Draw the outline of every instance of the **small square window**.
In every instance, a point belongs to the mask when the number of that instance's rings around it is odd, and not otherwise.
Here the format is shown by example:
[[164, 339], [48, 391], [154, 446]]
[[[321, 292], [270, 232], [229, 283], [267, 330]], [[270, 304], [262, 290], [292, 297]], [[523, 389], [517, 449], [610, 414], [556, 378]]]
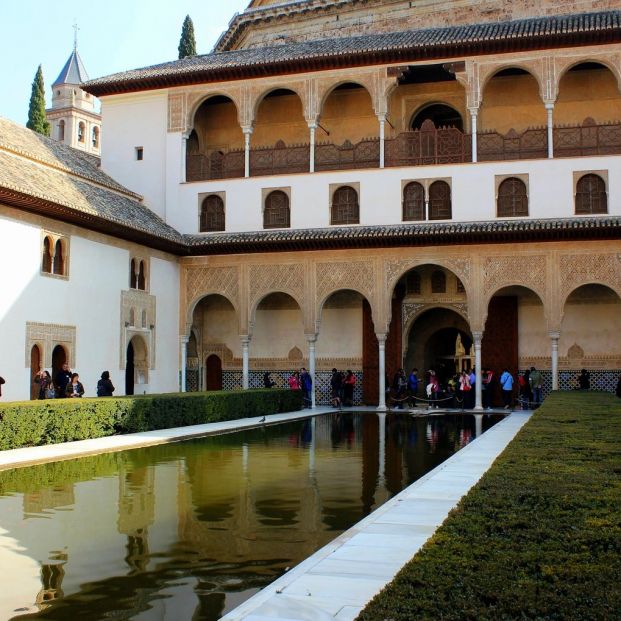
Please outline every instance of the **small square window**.
[[137, 147], [135, 148], [136, 160], [138, 161], [142, 161], [143, 159], [144, 151], [143, 147]]

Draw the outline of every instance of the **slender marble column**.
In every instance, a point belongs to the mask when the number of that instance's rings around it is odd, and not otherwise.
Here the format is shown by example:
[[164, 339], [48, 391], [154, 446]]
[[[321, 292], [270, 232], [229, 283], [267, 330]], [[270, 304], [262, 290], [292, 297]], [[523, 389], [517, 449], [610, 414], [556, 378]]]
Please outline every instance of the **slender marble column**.
[[242, 128], [244, 134], [245, 142], [245, 157], [244, 161], [245, 165], [245, 170], [244, 174], [246, 178], [250, 177], [250, 138], [253, 132], [253, 128], [251, 126]]
[[560, 336], [560, 332], [550, 332], [549, 335], [551, 339], [551, 356], [552, 378], [552, 390], [559, 390], [558, 371], [558, 343]]
[[187, 356], [187, 345], [189, 341], [189, 337], [184, 335], [180, 336], [181, 372], [181, 393], [186, 392], [186, 382]]
[[482, 380], [481, 357], [481, 347], [483, 332], [473, 332], [474, 347], [475, 353], [475, 374], [476, 378], [475, 383], [475, 410], [482, 410]]
[[472, 149], [472, 162], [476, 163], [478, 161], [477, 148], [477, 122], [478, 108], [471, 108], [470, 111], [471, 115]]
[[307, 336], [307, 339], [309, 347], [309, 373], [311, 377], [312, 382], [311, 397], [311, 408], [316, 408], [316, 380], [315, 376], [316, 370], [316, 347], [315, 349], [317, 335], [313, 335], [311, 336]]
[[386, 412], [385, 389], [385, 350], [386, 334], [376, 334], [379, 346], [379, 404], [376, 411], [382, 412]]
[[309, 172], [311, 173], [315, 172], [315, 139], [317, 124], [313, 122], [308, 124], [310, 132], [310, 147], [309, 162], [310, 160], [309, 168]]
[[378, 475], [378, 483], [381, 487], [385, 481], [385, 462], [386, 432], [386, 413], [378, 413], [379, 434]]
[[245, 391], [249, 388], [249, 347], [250, 337], [245, 335], [241, 337], [242, 349], [242, 386]]
[[187, 149], [188, 135], [184, 133], [182, 137], [181, 162], [180, 179], [182, 183], [187, 181], [186, 175]]
[[382, 170], [385, 166], [385, 131], [386, 115], [378, 115], [379, 125], [379, 146], [380, 150], [379, 155], [379, 166]]
[[547, 137], [548, 149], [547, 147], [548, 154], [548, 158], [551, 159], [554, 157], [554, 147], [553, 142], [554, 138], [553, 127], [553, 117], [554, 103], [546, 103], [545, 108], [547, 112]]

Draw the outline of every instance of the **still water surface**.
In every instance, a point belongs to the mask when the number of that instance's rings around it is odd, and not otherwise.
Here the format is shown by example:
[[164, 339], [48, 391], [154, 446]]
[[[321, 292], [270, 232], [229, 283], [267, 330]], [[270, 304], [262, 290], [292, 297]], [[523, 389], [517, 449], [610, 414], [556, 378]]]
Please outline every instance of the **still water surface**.
[[[475, 438], [475, 416], [467, 415], [425, 417], [391, 414], [381, 419], [373, 413], [332, 413], [318, 418], [178, 443], [0, 472], [0, 556], [3, 574], [9, 571], [20, 587], [0, 596], [0, 619], [51, 619], [216, 620], [341, 533]], [[483, 431], [502, 418], [498, 415], [483, 416]]]

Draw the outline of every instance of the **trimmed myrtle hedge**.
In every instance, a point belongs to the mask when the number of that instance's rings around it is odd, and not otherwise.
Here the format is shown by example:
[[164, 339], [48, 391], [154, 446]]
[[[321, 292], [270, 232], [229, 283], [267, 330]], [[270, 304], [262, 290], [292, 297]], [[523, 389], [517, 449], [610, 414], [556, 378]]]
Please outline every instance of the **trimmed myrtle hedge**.
[[462, 501], [423, 549], [358, 616], [358, 621], [411, 621], [415, 619], [470, 620], [528, 619], [571, 620], [621, 619], [621, 400], [610, 394], [573, 392], [552, 394], [479, 482]]
[[120, 433], [128, 433], [177, 427], [295, 411], [302, 409], [302, 392], [282, 389], [261, 389], [245, 391], [225, 391], [202, 393], [186, 393], [103, 398], [58, 399], [0, 404], [0, 450], [102, 437]]

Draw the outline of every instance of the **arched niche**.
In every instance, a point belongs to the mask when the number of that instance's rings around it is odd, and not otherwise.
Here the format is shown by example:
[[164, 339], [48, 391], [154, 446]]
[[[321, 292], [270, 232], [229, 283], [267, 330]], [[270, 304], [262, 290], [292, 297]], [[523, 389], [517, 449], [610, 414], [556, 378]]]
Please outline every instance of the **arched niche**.
[[308, 350], [304, 329], [304, 320], [303, 313], [298, 302], [289, 294], [282, 292], [271, 292], [260, 299], [257, 304], [253, 313], [251, 352], [252, 358], [259, 358], [272, 360], [289, 358], [289, 353], [295, 346], [304, 353], [305, 357]]
[[62, 368], [64, 364], [69, 362], [67, 351], [62, 345], [56, 345], [52, 351], [52, 376], [54, 380], [57, 374]]
[[591, 283], [576, 287], [568, 296], [563, 304], [559, 344], [559, 356], [568, 358], [565, 366], [578, 371], [581, 367], [618, 370], [621, 365], [621, 333], [619, 329], [621, 314], [621, 299], [618, 293], [609, 287], [601, 284]]
[[198, 145], [198, 153], [205, 155], [210, 155], [216, 151], [225, 151], [244, 148], [244, 137], [238, 119], [238, 110], [233, 100], [225, 95], [212, 95], [203, 101], [198, 107], [194, 115], [192, 128], [196, 135], [195, 141]]
[[257, 105], [252, 141], [253, 147], [272, 146], [281, 141], [287, 146], [309, 142], [309, 130], [304, 115], [303, 104], [299, 95], [290, 89], [278, 88], [267, 92], [260, 100]]
[[193, 308], [191, 317], [192, 333], [197, 335], [197, 357], [202, 360], [203, 352], [214, 349], [231, 351], [234, 357], [241, 357], [241, 346], [239, 336], [239, 321], [236, 309], [229, 299], [219, 294], [208, 294], [200, 299]]
[[321, 127], [317, 132], [317, 142], [326, 141], [336, 145], [340, 145], [347, 141], [353, 144], [360, 142], [364, 138], [379, 136], [378, 120], [374, 110], [371, 95], [365, 87], [355, 82], [346, 82], [333, 87], [326, 95], [321, 106]]
[[505, 134], [513, 129], [520, 133], [529, 128], [545, 126], [547, 122], [547, 114], [540, 95], [540, 86], [536, 78], [524, 68], [511, 66], [500, 70], [493, 74], [486, 82], [483, 88], [478, 131], [495, 131], [501, 134]]
[[38, 373], [42, 367], [42, 349], [36, 344], [31, 348], [30, 359], [30, 372], [31, 400], [38, 399], [39, 391], [39, 384], [35, 383], [34, 381]]
[[587, 118], [593, 119], [597, 123], [606, 123], [610, 121], [621, 121], [621, 95], [617, 78], [610, 68], [599, 62], [583, 61], [568, 67], [560, 78], [558, 86], [558, 95], [554, 110], [554, 124], [571, 125], [580, 125]]
[[464, 131], [464, 122], [461, 113], [453, 107], [444, 103], [431, 103], [425, 104], [412, 115], [409, 125], [409, 129], [416, 130], [420, 130], [425, 121], [430, 120], [436, 128], [455, 128], [461, 131]]
[[125, 385], [125, 391], [126, 395], [141, 394], [147, 390], [149, 379], [148, 375], [149, 367], [149, 359], [148, 346], [142, 336], [134, 335], [128, 344], [126, 354]]

